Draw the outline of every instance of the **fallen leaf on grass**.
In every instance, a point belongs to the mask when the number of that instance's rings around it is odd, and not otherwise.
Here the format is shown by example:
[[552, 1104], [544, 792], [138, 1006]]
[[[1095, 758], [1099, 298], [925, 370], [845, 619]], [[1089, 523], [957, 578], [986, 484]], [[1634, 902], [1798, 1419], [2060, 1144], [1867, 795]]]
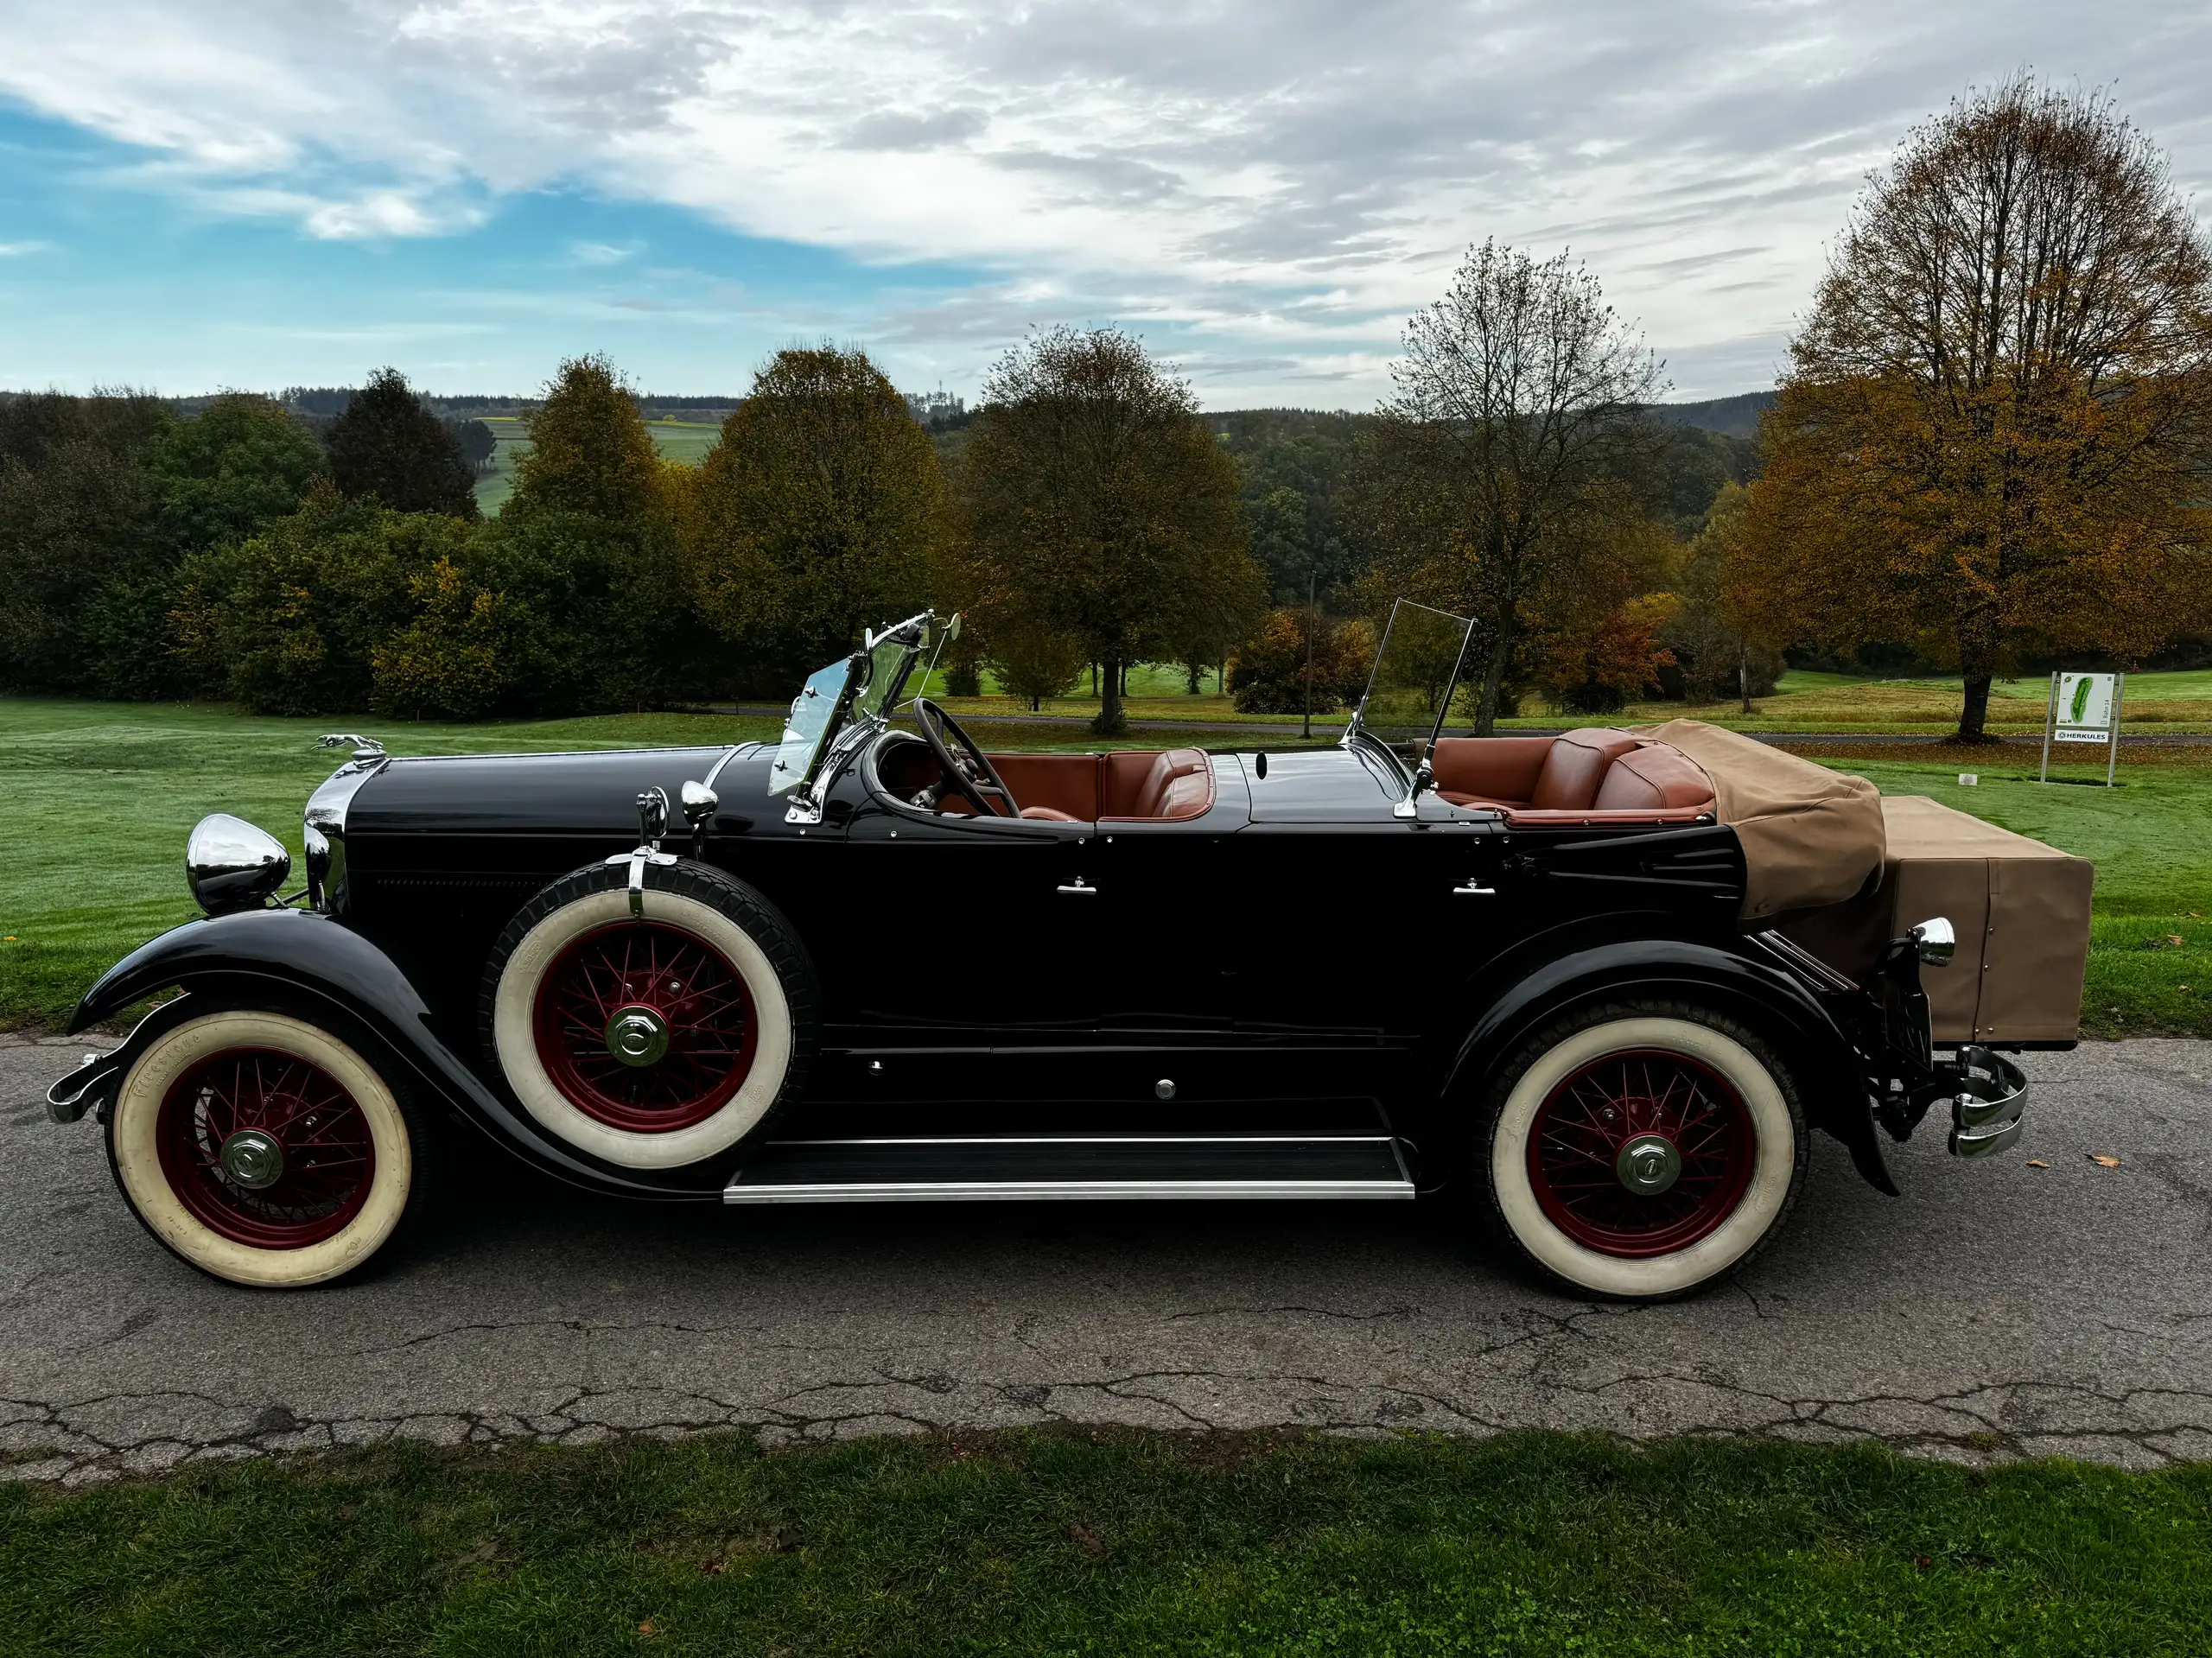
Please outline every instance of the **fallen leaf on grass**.
[[1072, 1522], [1069, 1528], [1070, 1536], [1093, 1559], [1103, 1558], [1108, 1552], [1108, 1545], [1103, 1535], [1080, 1522]]
[[641, 1636], [652, 1636], [658, 1633], [657, 1627], [654, 1620], [649, 1617], [638, 1626], [638, 1631]]
[[2041, 1159], [2027, 1159], [2026, 1166], [2036, 1168], [2047, 1168], [2050, 1166], [2045, 1161]]
[[2121, 1166], [2121, 1161], [2119, 1158], [2104, 1154], [2088, 1154], [2088, 1160], [2101, 1167], [2114, 1168]]

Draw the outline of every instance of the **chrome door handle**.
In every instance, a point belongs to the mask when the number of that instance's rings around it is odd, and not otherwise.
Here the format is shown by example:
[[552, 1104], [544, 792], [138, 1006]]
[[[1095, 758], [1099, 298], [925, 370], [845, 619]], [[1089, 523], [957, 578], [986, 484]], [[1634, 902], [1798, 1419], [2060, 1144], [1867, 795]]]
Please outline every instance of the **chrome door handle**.
[[1059, 885], [1057, 889], [1059, 893], [1073, 895], [1096, 895], [1098, 889], [1087, 884], [1083, 877], [1077, 876], [1071, 885]]
[[1467, 884], [1452, 888], [1453, 895], [1495, 896], [1497, 889], [1479, 885], [1477, 880], [1471, 879]]

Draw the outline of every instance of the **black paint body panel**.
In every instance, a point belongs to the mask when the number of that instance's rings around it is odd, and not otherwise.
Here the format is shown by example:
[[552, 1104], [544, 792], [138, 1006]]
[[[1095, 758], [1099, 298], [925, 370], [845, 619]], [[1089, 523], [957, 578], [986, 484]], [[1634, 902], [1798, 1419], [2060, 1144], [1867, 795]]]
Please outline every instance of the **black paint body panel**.
[[859, 1121], [919, 1134], [990, 1120], [1003, 1132], [1230, 1131], [1326, 1122], [1370, 1132], [1381, 1121], [1415, 1147], [1428, 1185], [1456, 1166], [1469, 1102], [1517, 1037], [1580, 1001], [1611, 994], [1699, 996], [1768, 1029], [1799, 1071], [1815, 1120], [1848, 1143], [1872, 1142], [1863, 1080], [1878, 1064], [1857, 996], [1808, 983], [1737, 929], [1745, 869], [1733, 831], [1719, 825], [1510, 829], [1501, 816], [1423, 797], [1414, 819], [1392, 815], [1402, 788], [1389, 755], [1359, 749], [1217, 754], [1214, 807], [1190, 820], [1070, 823], [958, 818], [920, 811], [874, 786], [877, 758], [916, 740], [893, 732], [844, 766], [817, 823], [786, 822], [786, 801], [767, 796], [768, 746], [391, 760], [354, 791], [343, 823], [346, 883], [336, 914], [271, 912], [188, 924], [136, 952], [85, 999], [80, 1026], [170, 983], [214, 989], [276, 981], [351, 1009], [460, 1113], [538, 1166], [604, 1190], [680, 1197], [718, 1192], [737, 1154], [686, 1172], [614, 1170], [564, 1147], [512, 1105], [478, 1028], [486, 963], [500, 931], [537, 891], [570, 869], [626, 853], [637, 840], [637, 794], [713, 776], [721, 808], [697, 842], [678, 830], [666, 843], [750, 883], [786, 915], [811, 955], [823, 989], [823, 1044], [808, 1097], [778, 1123], [783, 1138]]

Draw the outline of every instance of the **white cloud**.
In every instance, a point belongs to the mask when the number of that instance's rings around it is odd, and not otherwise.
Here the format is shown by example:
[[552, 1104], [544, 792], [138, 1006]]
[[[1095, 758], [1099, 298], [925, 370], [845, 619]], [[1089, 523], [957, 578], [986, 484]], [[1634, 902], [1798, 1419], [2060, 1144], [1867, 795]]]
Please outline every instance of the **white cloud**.
[[44, 240], [32, 239], [10, 242], [0, 242], [0, 258], [18, 257], [48, 251], [53, 245]]
[[[1370, 396], [1400, 317], [1435, 294], [1465, 245], [1491, 233], [1545, 251], [1571, 245], [1671, 357], [1684, 392], [1720, 392], [1766, 377], [1860, 177], [1914, 121], [1970, 82], [2031, 63], [2058, 78], [2114, 86], [2123, 105], [2174, 151], [2184, 182], [2212, 181], [2212, 123], [2199, 92], [2212, 58], [2212, 16], [2157, 3], [1785, 0], [1495, 0], [1349, 6], [1315, 0], [1038, 0], [1022, 6], [816, 0], [343, 0], [306, 9], [287, 0], [111, 0], [97, 9], [35, 4], [12, 16], [0, 91], [163, 156], [175, 185], [220, 211], [287, 214], [319, 238], [411, 237], [474, 223], [486, 196], [561, 181], [690, 208], [733, 227], [888, 261], [931, 257], [985, 264], [1006, 276], [939, 303], [896, 300], [861, 324], [956, 362], [1054, 314], [1145, 319], [1207, 343], [1192, 361], [1210, 394], [1308, 377]], [[573, 260], [615, 264], [631, 250], [578, 243]]]

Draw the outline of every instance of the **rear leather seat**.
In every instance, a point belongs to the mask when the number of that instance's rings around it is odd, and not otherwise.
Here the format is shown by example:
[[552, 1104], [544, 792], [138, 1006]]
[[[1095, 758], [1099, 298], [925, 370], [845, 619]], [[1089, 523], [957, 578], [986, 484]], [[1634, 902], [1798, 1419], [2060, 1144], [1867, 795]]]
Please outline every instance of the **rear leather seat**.
[[1531, 825], [1611, 819], [1689, 819], [1713, 809], [1713, 785], [1702, 769], [1678, 750], [1611, 728], [1581, 728], [1554, 738], [1443, 739], [1430, 756], [1440, 797], [1457, 805], [1502, 808], [1512, 822]]

